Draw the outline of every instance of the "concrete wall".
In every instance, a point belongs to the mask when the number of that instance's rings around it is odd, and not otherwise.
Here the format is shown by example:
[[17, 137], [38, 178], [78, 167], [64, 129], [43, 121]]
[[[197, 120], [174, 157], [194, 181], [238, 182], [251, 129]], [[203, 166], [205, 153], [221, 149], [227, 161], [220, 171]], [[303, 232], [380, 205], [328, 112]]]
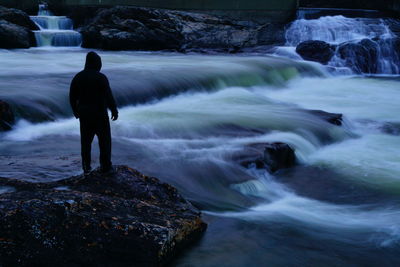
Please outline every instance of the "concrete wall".
[[400, 0], [342, 0], [299, 0], [300, 7], [328, 8], [338, 8], [361, 9], [371, 9], [385, 11], [393, 11], [400, 15]]

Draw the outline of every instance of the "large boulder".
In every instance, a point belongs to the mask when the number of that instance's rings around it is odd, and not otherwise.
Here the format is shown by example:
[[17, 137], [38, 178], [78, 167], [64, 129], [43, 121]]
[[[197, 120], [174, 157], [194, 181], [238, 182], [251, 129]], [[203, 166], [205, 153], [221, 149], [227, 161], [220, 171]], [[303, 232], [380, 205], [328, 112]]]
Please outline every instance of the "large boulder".
[[331, 60], [335, 53], [335, 47], [323, 41], [313, 40], [309, 40], [311, 41], [306, 41], [301, 43], [296, 47], [296, 51], [302, 58], [306, 60], [318, 62], [322, 64], [326, 64]]
[[7, 102], [0, 100], [0, 132], [2, 131], [6, 131], [11, 129], [13, 124], [15, 120], [14, 114], [10, 106]]
[[132, 7], [117, 7], [101, 11], [93, 20], [90, 24], [81, 29], [82, 37], [82, 47], [99, 48], [114, 50], [151, 50], [174, 49], [179, 48], [183, 37], [178, 28], [175, 22], [169, 13], [158, 10]]
[[0, 20], [0, 48], [10, 49], [11, 48], [29, 48], [31, 45], [31, 36], [30, 31], [26, 28], [9, 22], [4, 20]]
[[4, 48], [8, 49], [13, 48], [28, 48], [37, 45], [32, 30], [37, 30], [39, 29], [36, 24], [32, 21], [26, 13], [20, 10], [11, 8], [7, 8], [0, 6], [0, 48]]
[[273, 143], [257, 143], [248, 145], [241, 151], [235, 154], [233, 157], [234, 160], [243, 166], [247, 168], [253, 166], [259, 169], [266, 169], [268, 172], [273, 173], [277, 172], [278, 170], [290, 168], [296, 166], [296, 158], [294, 149], [287, 144], [279, 142]]
[[364, 39], [358, 42], [349, 42], [341, 44], [338, 49], [339, 55], [345, 62], [346, 66], [350, 67], [354, 71], [357, 73], [377, 73], [378, 67], [379, 46], [377, 42], [369, 39]]
[[12, 8], [7, 8], [0, 6], [0, 20], [5, 20], [9, 22], [26, 28], [30, 30], [39, 30], [39, 27], [30, 19], [29, 15], [21, 10], [16, 9]]
[[100, 11], [92, 21], [81, 29], [83, 40], [82, 46], [89, 48], [99, 48], [113, 50], [168, 50], [189, 51], [199, 49], [212, 49], [230, 51], [237, 51], [242, 48], [256, 45], [256, 44], [273, 42], [280, 37], [269, 34], [278, 27], [271, 24], [261, 25], [251, 22], [237, 22], [211, 15], [206, 14], [146, 8], [130, 7], [115, 7]]
[[115, 174], [103, 175], [97, 170], [86, 176], [77, 176], [62, 181], [49, 183], [31, 183], [9, 179], [0, 179], [1, 190], [0, 201], [0, 266], [158, 266], [166, 264], [175, 254], [199, 237], [206, 230], [206, 225], [201, 219], [199, 211], [183, 198], [179, 194], [175, 188], [154, 178], [146, 176], [126, 166], [117, 166]]

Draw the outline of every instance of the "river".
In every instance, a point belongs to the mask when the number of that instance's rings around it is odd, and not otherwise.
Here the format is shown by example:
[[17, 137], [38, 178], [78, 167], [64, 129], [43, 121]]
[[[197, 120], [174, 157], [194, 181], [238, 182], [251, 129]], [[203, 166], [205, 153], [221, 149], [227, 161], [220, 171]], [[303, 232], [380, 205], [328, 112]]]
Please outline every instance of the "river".
[[[185, 197], [201, 208], [209, 227], [203, 239], [182, 254], [172, 265], [181, 266], [399, 266], [400, 240], [400, 78], [395, 67], [382, 68], [378, 75], [356, 75], [334, 60], [327, 67], [298, 59], [293, 47], [299, 40], [288, 39], [288, 43], [269, 55], [252, 54], [224, 55], [184, 54], [160, 52], [114, 52], [98, 51], [103, 60], [103, 72], [108, 76], [120, 110], [120, 118], [112, 126], [114, 164], [125, 164], [176, 186]], [[75, 73], [82, 69], [87, 49], [45, 47], [20, 50], [0, 50], [0, 98], [11, 104], [18, 119], [13, 131], [0, 133], [0, 177], [12, 177], [40, 182], [61, 179], [80, 173], [79, 122], [73, 118], [68, 101], [69, 84]], [[295, 149], [299, 166], [272, 175], [253, 167], [245, 168], [235, 161], [235, 156], [252, 143], [285, 142]], [[326, 21], [347, 27], [350, 17], [324, 17], [313, 21], [298, 20], [288, 31], [295, 37], [296, 28], [308, 27], [309, 35], [313, 36], [314, 23], [327, 26]], [[339, 127], [328, 123], [308, 113], [303, 109], [318, 109], [344, 115], [343, 125]], [[96, 142], [93, 147], [95, 166], [98, 165], [98, 150]], [[373, 38], [370, 33], [356, 29], [361, 38]], [[355, 34], [337, 34], [338, 38], [355, 38]], [[383, 57], [384, 66], [395, 66], [396, 62], [389, 62]]]

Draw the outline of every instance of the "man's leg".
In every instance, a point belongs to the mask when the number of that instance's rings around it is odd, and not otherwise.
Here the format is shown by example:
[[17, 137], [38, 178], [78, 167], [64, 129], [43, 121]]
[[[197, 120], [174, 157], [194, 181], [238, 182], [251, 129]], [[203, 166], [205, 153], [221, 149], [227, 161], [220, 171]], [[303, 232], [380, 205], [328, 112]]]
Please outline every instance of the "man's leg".
[[110, 125], [108, 115], [107, 117], [101, 118], [99, 122], [99, 126], [96, 133], [98, 137], [99, 142], [100, 154], [100, 163], [102, 171], [108, 172], [107, 171], [111, 170], [112, 165], [111, 158], [111, 136]]
[[80, 123], [81, 143], [81, 149], [82, 165], [84, 172], [89, 172], [91, 169], [91, 146], [95, 133], [93, 126], [90, 120], [86, 119], [80, 119]]

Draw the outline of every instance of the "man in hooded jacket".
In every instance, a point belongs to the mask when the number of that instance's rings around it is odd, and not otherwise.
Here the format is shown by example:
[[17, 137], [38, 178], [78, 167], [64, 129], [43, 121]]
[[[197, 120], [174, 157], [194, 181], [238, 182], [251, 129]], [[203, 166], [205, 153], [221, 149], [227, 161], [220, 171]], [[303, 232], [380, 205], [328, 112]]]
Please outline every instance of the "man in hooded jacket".
[[111, 160], [111, 139], [110, 126], [108, 114], [108, 109], [110, 109], [112, 114], [112, 121], [118, 120], [118, 112], [107, 77], [100, 72], [102, 65], [100, 56], [94, 52], [89, 52], [86, 57], [86, 63], [84, 69], [73, 78], [70, 89], [70, 103], [75, 117], [80, 120], [81, 146], [82, 165], [85, 175], [91, 171], [91, 145], [95, 135], [97, 135], [100, 149], [100, 164], [102, 172], [109, 172], [113, 170]]

